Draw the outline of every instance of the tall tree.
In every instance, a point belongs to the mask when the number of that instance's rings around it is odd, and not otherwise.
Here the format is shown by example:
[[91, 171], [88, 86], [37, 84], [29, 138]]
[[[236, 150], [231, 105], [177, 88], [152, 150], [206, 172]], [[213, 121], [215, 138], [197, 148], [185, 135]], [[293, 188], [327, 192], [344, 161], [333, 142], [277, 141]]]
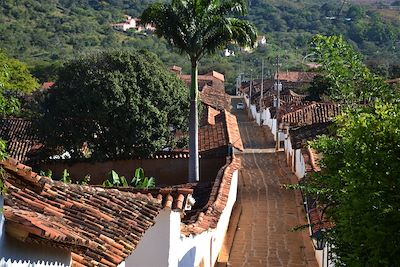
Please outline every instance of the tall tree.
[[188, 96], [183, 82], [170, 72], [166, 68], [155, 55], [145, 51], [116, 51], [112, 52], [100, 52], [87, 55], [69, 62], [62, 67], [55, 85], [50, 89], [44, 104], [45, 108], [44, 114], [39, 123], [40, 134], [46, 147], [52, 155], [69, 152], [72, 157], [79, 158], [84, 156], [99, 160], [107, 159], [126, 158], [137, 156], [146, 157], [159, 150], [170, 145], [174, 136], [172, 129], [186, 129], [186, 115], [188, 111]]
[[24, 63], [15, 59], [8, 57], [4, 52], [0, 50], [0, 116], [18, 115], [20, 108], [20, 104], [18, 99], [13, 95], [21, 93], [29, 93], [38, 88], [39, 84], [38, 84], [36, 79], [29, 73], [27, 65]]
[[332, 137], [322, 136], [312, 144], [323, 156], [321, 162], [322, 172], [318, 175], [314, 175], [307, 180], [308, 190], [317, 197], [320, 203], [328, 206], [325, 216], [334, 223], [333, 228], [328, 231], [327, 237], [333, 248], [334, 254], [340, 266], [400, 266], [400, 234], [399, 230], [400, 218], [400, 107], [399, 103], [394, 104], [377, 102], [374, 107], [366, 107], [349, 110], [336, 120], [336, 136]]
[[379, 98], [383, 98], [388, 99], [393, 97], [390, 87], [386, 84], [383, 78], [372, 73], [363, 62], [362, 55], [355, 50], [351, 45], [346, 42], [342, 36], [325, 36], [317, 34], [312, 41], [312, 51], [315, 55], [317, 62], [321, 64], [321, 69], [323, 73], [326, 81], [329, 86], [328, 91], [329, 96], [335, 101], [347, 103], [347, 104], [358, 103], [364, 100], [369, 100]]
[[199, 181], [199, 176], [198, 129], [198, 113], [197, 109], [198, 91], [198, 65], [199, 61], [204, 55], [214, 53], [223, 48], [231, 42], [235, 42], [242, 46], [253, 46], [257, 36], [256, 29], [253, 25], [245, 20], [230, 16], [244, 16], [246, 9], [245, 2], [241, 0], [172, 0], [171, 3], [156, 3], [149, 6], [143, 13], [141, 17], [143, 24], [153, 24], [156, 28], [155, 32], [159, 37], [163, 37], [172, 45], [178, 48], [181, 53], [185, 53], [189, 56], [191, 64], [190, 112], [189, 117], [189, 148], [190, 152], [189, 165], [189, 181]]

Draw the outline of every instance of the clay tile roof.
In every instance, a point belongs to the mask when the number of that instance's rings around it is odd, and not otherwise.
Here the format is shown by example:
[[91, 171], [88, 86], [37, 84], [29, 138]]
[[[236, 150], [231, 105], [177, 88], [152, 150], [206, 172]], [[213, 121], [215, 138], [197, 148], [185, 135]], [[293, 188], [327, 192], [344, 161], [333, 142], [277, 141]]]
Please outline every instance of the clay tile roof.
[[23, 162], [29, 159], [28, 155], [31, 150], [38, 147], [42, 145], [40, 145], [32, 127], [32, 122], [28, 120], [20, 118], [2, 118], [0, 121], [0, 138], [7, 141], [7, 150], [10, 156], [11, 157]]
[[199, 128], [199, 151], [201, 152], [214, 149], [228, 145], [228, 138], [227, 134], [226, 129], [223, 122], [218, 122], [220, 123], [216, 123], [213, 125], [206, 125]]
[[[309, 72], [290, 72], [288, 71], [286, 72], [282, 71], [284, 72], [279, 72], [279, 80], [293, 82], [301, 82], [308, 83], [313, 81], [314, 77], [318, 75], [317, 73]], [[275, 72], [275, 79], [277, 79], [277, 75]]]
[[[241, 162], [239, 158], [234, 157], [229, 159], [227, 164], [220, 170], [212, 186], [210, 191], [203, 187], [195, 188], [194, 196], [196, 200], [199, 193], [202, 194], [206, 193], [209, 197], [205, 201], [205, 205], [189, 212], [189, 210], [184, 218], [183, 218], [181, 226], [181, 233], [187, 236], [192, 235], [200, 234], [207, 230], [216, 228], [222, 213], [227, 205], [228, 196], [230, 192], [232, 178], [235, 171], [240, 169]], [[198, 189], [200, 192], [196, 192]]]
[[[316, 233], [322, 229], [326, 229], [326, 230], [330, 229], [334, 226], [333, 222], [328, 219], [325, 215], [326, 215], [323, 210], [323, 206], [319, 205], [315, 198], [310, 196], [306, 196], [305, 198], [307, 206], [307, 214], [311, 230], [311, 235]], [[304, 180], [303, 179], [302, 183], [306, 183], [308, 181]]]
[[199, 128], [199, 151], [201, 152], [218, 148], [230, 145], [240, 150], [244, 150], [237, 122], [236, 117], [227, 111], [225, 110], [215, 117], [215, 124], [211, 125], [206, 125]]
[[40, 89], [42, 89], [46, 90], [52, 87], [55, 83], [53, 82], [45, 82], [41, 85]]
[[[206, 85], [213, 86], [211, 87], [216, 88], [224, 91], [224, 76], [218, 72], [212, 71], [212, 72], [202, 75], [198, 75], [198, 89], [201, 90]], [[177, 71], [170, 69], [176, 73], [177, 73], [178, 77], [182, 80], [189, 86], [191, 85], [191, 75], [183, 74], [182, 74], [178, 71]]]
[[205, 110], [204, 111], [202, 115], [202, 119], [201, 123], [203, 123], [200, 125], [215, 125], [215, 117], [221, 113], [221, 112], [215, 109], [210, 106], [206, 105], [204, 105]]
[[244, 149], [240, 133], [236, 116], [232, 114], [225, 110], [224, 112], [226, 123], [227, 130], [229, 142], [232, 146], [242, 151], [244, 150]]
[[209, 72], [204, 75], [209, 76], [210, 76], [214, 77], [223, 82], [224, 82], [224, 76], [223, 74], [216, 71], [212, 71], [210, 72]]
[[134, 193], [138, 195], [146, 195], [147, 197], [157, 199], [160, 203], [163, 208], [168, 208], [177, 211], [181, 211], [185, 210], [186, 203], [188, 199], [193, 193], [193, 188], [178, 187], [180, 188], [174, 187], [157, 188], [145, 189], [138, 189], [131, 187], [125, 187], [123, 188], [118, 188], [120, 191]]
[[309, 125], [298, 127], [290, 128], [289, 131], [289, 135], [291, 142], [292, 148], [295, 149], [299, 149], [305, 147], [308, 141], [314, 140], [317, 136], [330, 133], [328, 127], [333, 123], [331, 122], [324, 122], [322, 123], [317, 123]]
[[296, 126], [307, 125], [317, 123], [323, 123], [331, 121], [335, 117], [341, 114], [341, 107], [333, 103], [314, 103], [304, 106], [298, 106], [298, 108], [292, 107], [294, 111], [288, 112], [287, 113], [281, 112], [280, 121], [287, 124], [291, 126]]
[[231, 99], [229, 95], [225, 93], [224, 89], [222, 88], [218, 88], [212, 87], [208, 85], [204, 85], [199, 95], [200, 95], [200, 99], [203, 103], [212, 107], [218, 110], [223, 110], [225, 109], [230, 110], [231, 103]]
[[159, 200], [146, 195], [120, 191], [115, 189], [98, 188], [65, 183], [54, 181], [49, 178], [40, 176], [35, 173], [28, 167], [15, 160], [9, 159], [1, 162], [1, 166], [6, 170], [7, 174], [5, 185], [7, 189], [5, 196], [3, 213], [6, 220], [8, 233], [26, 242], [37, 242], [68, 249], [72, 251], [73, 266], [118, 266], [125, 258], [131, 254], [138, 244], [146, 230], [154, 224], [154, 220], [162, 207]]

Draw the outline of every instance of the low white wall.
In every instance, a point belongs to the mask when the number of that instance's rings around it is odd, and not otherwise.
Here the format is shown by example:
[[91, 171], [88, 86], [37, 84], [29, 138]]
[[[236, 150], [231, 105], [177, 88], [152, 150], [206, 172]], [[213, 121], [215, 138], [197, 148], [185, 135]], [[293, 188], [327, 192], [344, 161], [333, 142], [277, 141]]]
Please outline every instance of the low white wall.
[[264, 124], [265, 125], [266, 125], [271, 129], [273, 121], [273, 119], [271, 117], [270, 109], [268, 108], [264, 110], [266, 111], [262, 113], [264, 114], [264, 118], [263, 116]]
[[256, 106], [254, 105], [250, 105], [251, 113], [253, 119], [256, 119], [257, 113], [258, 115], [256, 108]]
[[233, 206], [236, 200], [237, 194], [238, 172], [236, 170], [233, 174], [230, 191], [228, 197], [227, 205], [221, 215], [216, 229], [209, 230], [198, 235], [186, 237], [184, 236], [178, 238], [174, 247], [178, 258], [178, 267], [188, 267], [197, 266], [210, 267], [214, 266], [222, 246], [230, 218]]
[[176, 245], [171, 237], [173, 235], [180, 234], [180, 213], [172, 211], [169, 209], [162, 209], [155, 220], [155, 225], [151, 227], [147, 230], [133, 253], [126, 259], [124, 263], [120, 264], [119, 267], [129, 267], [133, 266], [144, 267], [152, 267], [156, 266], [159, 267], [178, 266], [176, 258], [170, 253]]
[[295, 174], [299, 179], [304, 177], [306, 173], [305, 169], [305, 165], [304, 158], [301, 152], [301, 149], [296, 149], [295, 151], [294, 149], [295, 159]]
[[5, 229], [5, 221], [1, 211], [3, 207], [3, 197], [0, 195], [0, 267], [30, 267], [59, 266], [66, 267], [71, 265], [71, 254], [69, 251], [59, 248], [55, 248], [38, 244], [22, 242], [6, 234]]
[[286, 158], [287, 163], [289, 167], [291, 167], [292, 172], [294, 172], [294, 151], [292, 147], [290, 136], [287, 134], [283, 134], [285, 135], [284, 146], [284, 147]]

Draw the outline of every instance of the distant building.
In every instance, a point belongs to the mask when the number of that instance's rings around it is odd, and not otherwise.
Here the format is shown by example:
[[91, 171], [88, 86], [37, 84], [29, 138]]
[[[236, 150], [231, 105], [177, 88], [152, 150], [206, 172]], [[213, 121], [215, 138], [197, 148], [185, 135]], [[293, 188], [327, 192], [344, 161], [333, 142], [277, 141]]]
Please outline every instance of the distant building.
[[258, 36], [256, 44], [258, 45], [256, 46], [265, 46], [267, 42], [267, 40], [265, 36], [263, 34], [262, 36]]
[[53, 82], [51, 82], [47, 81], [49, 82], [44, 82], [40, 87], [40, 89], [44, 90], [48, 90], [49, 89], [53, 86], [54, 86], [55, 83]]
[[235, 52], [233, 50], [225, 49], [224, 49], [222, 53], [223, 56], [226, 57], [235, 56]]
[[138, 18], [132, 18], [131, 16], [125, 15], [126, 20], [124, 22], [120, 23], [112, 24], [112, 27], [115, 29], [119, 30], [126, 31], [130, 29], [133, 29], [140, 32], [143, 31], [151, 31], [151, 32], [155, 31], [155, 27], [152, 25], [151, 24], [141, 25], [141, 20]]

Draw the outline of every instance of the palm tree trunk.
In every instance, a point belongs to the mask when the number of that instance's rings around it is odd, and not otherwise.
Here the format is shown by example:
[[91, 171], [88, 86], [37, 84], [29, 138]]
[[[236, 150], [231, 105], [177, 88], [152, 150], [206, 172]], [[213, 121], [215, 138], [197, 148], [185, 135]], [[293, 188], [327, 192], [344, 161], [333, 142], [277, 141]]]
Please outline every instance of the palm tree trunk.
[[198, 65], [197, 60], [192, 60], [191, 73], [190, 103], [189, 128], [189, 182], [194, 182], [199, 181], [199, 161], [198, 138], [198, 108], [197, 104], [198, 92]]

